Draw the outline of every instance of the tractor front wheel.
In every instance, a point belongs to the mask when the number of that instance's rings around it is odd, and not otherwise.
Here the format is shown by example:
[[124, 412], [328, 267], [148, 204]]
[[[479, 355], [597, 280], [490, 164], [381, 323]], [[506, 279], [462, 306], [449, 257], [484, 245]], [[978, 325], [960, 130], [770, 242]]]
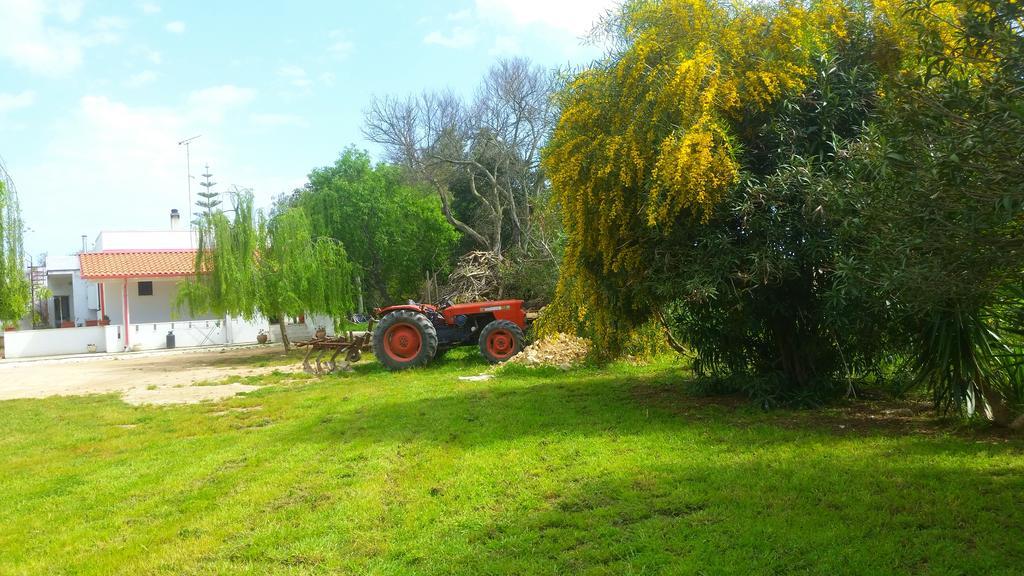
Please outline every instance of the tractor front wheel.
[[425, 365], [434, 357], [437, 349], [437, 336], [436, 331], [430, 320], [423, 315], [409, 310], [400, 310], [388, 314], [380, 321], [374, 331], [373, 340], [373, 348], [375, 356], [387, 369], [394, 371]]
[[487, 324], [480, 333], [479, 346], [482, 354], [490, 363], [501, 363], [511, 358], [522, 350], [524, 346], [524, 335], [519, 326], [509, 320], [496, 320]]

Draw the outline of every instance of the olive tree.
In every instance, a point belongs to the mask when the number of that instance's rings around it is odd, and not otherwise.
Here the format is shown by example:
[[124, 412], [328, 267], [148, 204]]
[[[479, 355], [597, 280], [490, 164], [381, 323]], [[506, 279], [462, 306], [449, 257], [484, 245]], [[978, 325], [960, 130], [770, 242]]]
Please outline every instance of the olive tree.
[[[388, 96], [374, 99], [366, 112], [364, 133], [368, 139], [383, 146], [390, 160], [408, 169], [417, 179], [427, 183], [436, 192], [446, 219], [480, 248], [498, 253], [508, 247], [526, 249], [534, 239], [532, 209], [546, 189], [546, 181], [540, 166], [540, 149], [547, 139], [557, 117], [552, 98], [556, 79], [552, 73], [521, 58], [501, 60], [488, 71], [473, 97], [467, 101], [450, 92], [429, 92], [406, 98]], [[459, 214], [454, 206], [456, 182], [460, 182], [473, 212]]]

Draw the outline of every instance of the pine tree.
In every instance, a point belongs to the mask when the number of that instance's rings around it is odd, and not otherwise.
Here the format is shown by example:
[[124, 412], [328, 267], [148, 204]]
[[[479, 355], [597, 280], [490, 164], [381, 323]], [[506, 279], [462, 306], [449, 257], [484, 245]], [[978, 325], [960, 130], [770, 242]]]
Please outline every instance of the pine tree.
[[197, 206], [205, 211], [207, 217], [211, 217], [216, 209], [221, 203], [218, 192], [213, 191], [212, 188], [217, 183], [210, 180], [212, 176], [208, 165], [205, 166], [205, 173], [201, 175], [205, 178], [205, 182], [200, 182], [200, 185], [205, 189], [197, 194], [202, 198], [196, 202]]

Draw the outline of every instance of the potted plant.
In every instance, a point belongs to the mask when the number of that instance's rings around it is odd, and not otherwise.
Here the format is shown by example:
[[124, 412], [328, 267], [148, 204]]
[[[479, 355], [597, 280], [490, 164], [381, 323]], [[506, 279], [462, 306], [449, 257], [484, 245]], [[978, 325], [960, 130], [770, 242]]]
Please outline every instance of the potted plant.
[[260, 344], [266, 344], [269, 340], [269, 335], [266, 330], [260, 329], [257, 335], [257, 342]]
[[327, 336], [327, 332], [325, 326], [321, 325], [316, 327], [315, 336], [318, 339], [325, 339]]

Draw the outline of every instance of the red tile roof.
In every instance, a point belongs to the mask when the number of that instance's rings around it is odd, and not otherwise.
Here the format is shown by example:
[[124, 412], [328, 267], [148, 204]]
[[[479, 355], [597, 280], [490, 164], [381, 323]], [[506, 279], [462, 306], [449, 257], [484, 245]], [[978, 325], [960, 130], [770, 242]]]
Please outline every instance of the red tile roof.
[[197, 250], [111, 250], [99, 252], [84, 252], [79, 255], [81, 267], [81, 277], [87, 279], [169, 277], [180, 277], [194, 275]]

